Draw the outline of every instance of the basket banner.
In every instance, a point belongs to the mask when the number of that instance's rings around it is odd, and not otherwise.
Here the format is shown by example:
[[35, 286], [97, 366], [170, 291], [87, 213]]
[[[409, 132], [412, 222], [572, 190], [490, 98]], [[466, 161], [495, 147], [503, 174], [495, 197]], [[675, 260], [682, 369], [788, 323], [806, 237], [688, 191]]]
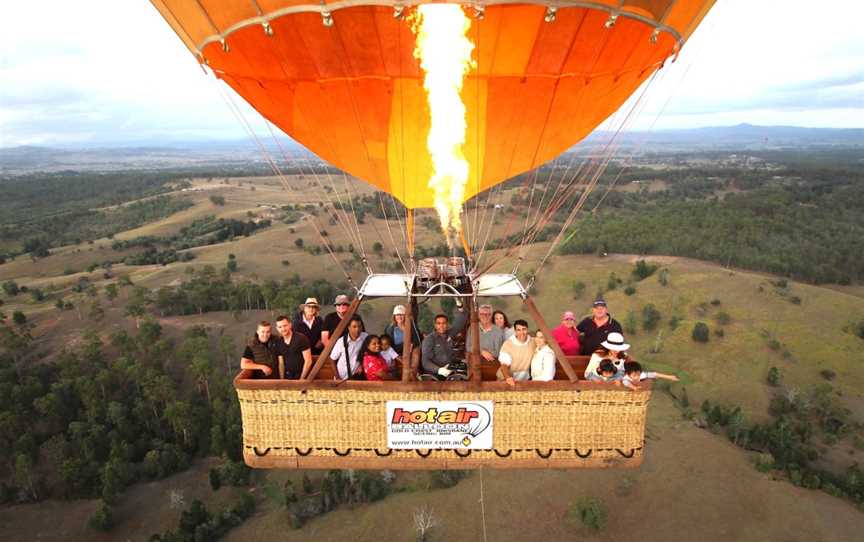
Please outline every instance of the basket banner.
[[392, 449], [468, 449], [489, 450], [493, 448], [493, 401], [386, 401], [387, 446]]

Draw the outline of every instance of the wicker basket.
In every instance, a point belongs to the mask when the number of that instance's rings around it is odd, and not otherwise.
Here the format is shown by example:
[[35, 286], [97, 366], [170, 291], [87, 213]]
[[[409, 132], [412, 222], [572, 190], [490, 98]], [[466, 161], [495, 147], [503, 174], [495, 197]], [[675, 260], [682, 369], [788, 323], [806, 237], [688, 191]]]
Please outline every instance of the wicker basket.
[[[259, 468], [455, 469], [489, 468], [587, 468], [638, 467], [642, 460], [646, 411], [651, 394], [650, 386], [636, 392], [603, 384], [560, 382], [519, 383], [515, 389], [498, 382], [413, 382], [409, 383], [393, 382], [273, 381], [244, 379], [242, 373], [235, 382], [242, 413], [244, 457], [249, 466]], [[387, 447], [386, 404], [387, 400], [490, 400], [494, 402], [493, 450], [392, 450]]]

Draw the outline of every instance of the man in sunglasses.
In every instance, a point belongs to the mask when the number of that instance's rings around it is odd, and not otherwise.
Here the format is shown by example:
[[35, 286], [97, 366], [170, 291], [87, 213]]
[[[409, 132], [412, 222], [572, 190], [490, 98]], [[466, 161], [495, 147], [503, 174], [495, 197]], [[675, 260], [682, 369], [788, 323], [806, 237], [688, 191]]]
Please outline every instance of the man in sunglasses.
[[[347, 295], [341, 294], [335, 297], [335, 311], [330, 313], [324, 318], [321, 336], [322, 344], [326, 347], [329, 340], [340, 323], [347, 313], [351, 302]], [[363, 323], [361, 317], [360, 322]]]

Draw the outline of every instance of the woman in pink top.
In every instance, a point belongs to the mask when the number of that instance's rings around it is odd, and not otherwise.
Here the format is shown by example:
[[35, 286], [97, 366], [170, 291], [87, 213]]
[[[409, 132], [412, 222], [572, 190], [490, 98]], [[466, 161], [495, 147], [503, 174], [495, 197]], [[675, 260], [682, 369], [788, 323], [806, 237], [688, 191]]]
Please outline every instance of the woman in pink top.
[[572, 312], [568, 311], [563, 314], [561, 324], [553, 330], [553, 336], [559, 344], [564, 354], [568, 356], [572, 356], [579, 355], [580, 349], [579, 332], [576, 328], [576, 321], [575, 316]]
[[359, 352], [358, 358], [362, 359], [363, 369], [367, 380], [371, 381], [392, 380], [393, 378], [389, 370], [387, 363], [380, 353], [380, 340], [378, 336], [374, 335], [369, 335], [365, 340]]

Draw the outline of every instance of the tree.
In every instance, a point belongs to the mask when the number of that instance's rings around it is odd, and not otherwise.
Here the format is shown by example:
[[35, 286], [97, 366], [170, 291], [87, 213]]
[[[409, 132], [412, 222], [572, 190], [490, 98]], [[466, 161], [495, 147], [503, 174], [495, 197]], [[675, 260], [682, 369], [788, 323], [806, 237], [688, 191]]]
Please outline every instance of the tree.
[[28, 498], [34, 501], [38, 500], [38, 495], [33, 477], [33, 462], [30, 456], [22, 453], [17, 455], [15, 463], [15, 480], [27, 493]]
[[17, 326], [22, 326], [27, 323], [27, 318], [25, 314], [19, 310], [13, 312], [13, 321]]
[[636, 334], [638, 329], [638, 322], [637, 317], [635, 312], [631, 310], [627, 312], [624, 323], [624, 329], [627, 334]]
[[128, 303], [125, 310], [125, 315], [131, 317], [135, 320], [136, 325], [136, 329], [140, 329], [140, 324], [141, 318], [145, 315], [146, 311], [143, 302], [133, 300]]
[[432, 529], [439, 525], [439, 520], [434, 516], [434, 509], [423, 506], [414, 510], [413, 516], [414, 528], [417, 542], [426, 542]]
[[105, 292], [106, 296], [109, 301], [113, 301], [118, 295], [118, 288], [115, 283], [111, 283], [105, 286]]
[[297, 248], [303, 248], [304, 244], [303, 238], [298, 237], [295, 241], [294, 243]]
[[29, 292], [33, 301], [38, 302], [43, 301], [45, 297], [44, 293], [41, 289], [33, 287], [35, 288], [30, 288]]
[[709, 341], [710, 333], [709, 327], [705, 323], [701, 322], [697, 322], [694, 326], [692, 333], [692, 339], [697, 342], [706, 343]]
[[14, 297], [19, 293], [20, 289], [16, 282], [13, 280], [8, 280], [3, 283], [2, 287], [4, 292], [7, 296]]
[[584, 282], [580, 281], [574, 281], [571, 286], [573, 296], [573, 300], [581, 298], [584, 293], [586, 286]]
[[101, 531], [108, 531], [112, 529], [114, 525], [113, 510], [108, 504], [103, 501], [99, 509], [92, 515], [88, 521], [88, 525], [93, 529]]
[[230, 374], [237, 348], [232, 337], [224, 333], [219, 339], [219, 350], [225, 356], [226, 373]]
[[383, 246], [381, 242], [377, 241], [375, 241], [372, 246], [373, 250], [376, 254], [380, 256], [383, 250]]
[[661, 314], [654, 304], [648, 304], [643, 307], [642, 312], [642, 317], [643, 329], [650, 331], [656, 328], [661, 319]]
[[779, 386], [780, 380], [780, 370], [776, 367], [771, 367], [768, 372], [766, 380], [769, 386], [775, 387]]
[[232, 273], [237, 271], [238, 269], [238, 264], [236, 259], [229, 259], [226, 265], [226, 269], [230, 272]]
[[214, 205], [219, 206], [224, 206], [225, 204], [225, 200], [224, 196], [218, 195], [211, 195], [209, 199]]

